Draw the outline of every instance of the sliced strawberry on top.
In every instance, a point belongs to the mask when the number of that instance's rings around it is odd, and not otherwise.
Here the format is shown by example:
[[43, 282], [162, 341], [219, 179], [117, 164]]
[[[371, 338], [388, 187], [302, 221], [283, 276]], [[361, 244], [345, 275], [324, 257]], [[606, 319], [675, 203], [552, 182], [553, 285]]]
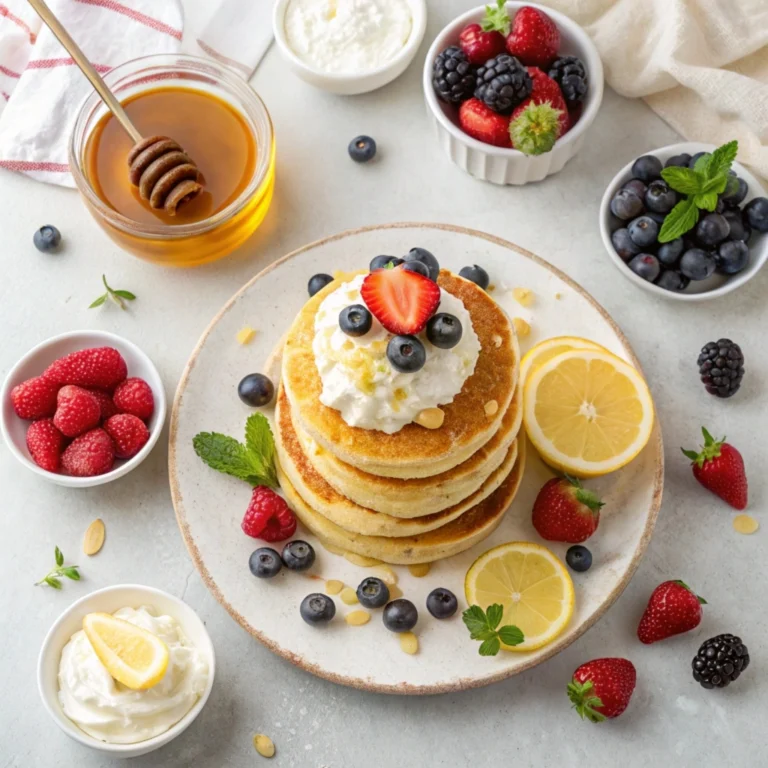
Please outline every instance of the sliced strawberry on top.
[[416, 272], [408, 271], [399, 266], [395, 268], [379, 269], [369, 274], [362, 283], [361, 294], [368, 308], [385, 329], [393, 334], [404, 335], [412, 335], [421, 331], [438, 307], [440, 300], [440, 290], [436, 283], [427, 277]]

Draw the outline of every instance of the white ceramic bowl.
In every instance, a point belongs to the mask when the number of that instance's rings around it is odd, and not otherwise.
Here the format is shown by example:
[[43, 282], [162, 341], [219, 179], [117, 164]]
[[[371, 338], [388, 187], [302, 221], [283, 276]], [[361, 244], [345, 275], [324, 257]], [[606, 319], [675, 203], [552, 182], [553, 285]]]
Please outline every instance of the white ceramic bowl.
[[311, 67], [297, 56], [288, 44], [285, 32], [285, 16], [290, 0], [276, 0], [273, 12], [273, 30], [278, 49], [285, 61], [296, 75], [306, 82], [319, 88], [336, 94], [351, 95], [369, 92], [388, 84], [404, 72], [413, 59], [423, 39], [426, 27], [427, 10], [425, 0], [406, 0], [412, 12], [412, 28], [410, 36], [401, 51], [390, 61], [375, 69], [353, 74], [328, 73]]
[[485, 13], [484, 5], [469, 11], [448, 24], [435, 38], [426, 57], [423, 74], [423, 87], [429, 114], [433, 121], [439, 141], [453, 162], [476, 178], [498, 184], [521, 185], [540, 180], [561, 170], [583, 145], [586, 133], [597, 115], [603, 96], [603, 67], [596, 47], [583, 29], [565, 15], [535, 3], [507, 2], [511, 16], [522, 6], [538, 7], [548, 15], [559, 28], [561, 39], [560, 55], [574, 55], [579, 57], [586, 65], [589, 81], [589, 88], [580, 119], [570, 131], [558, 141], [550, 152], [535, 156], [528, 156], [517, 150], [493, 146], [479, 141], [469, 136], [458, 126], [458, 106], [443, 102], [436, 95], [432, 86], [433, 63], [438, 53], [451, 45], [457, 45], [460, 32], [466, 25], [481, 21]]
[[[90, 487], [110, 482], [126, 474], [135, 468], [147, 457], [158, 440], [166, 417], [166, 396], [159, 373], [149, 357], [130, 341], [109, 332], [84, 330], [69, 332], [49, 339], [36, 346], [20, 359], [7, 375], [0, 392], [0, 429], [11, 452], [19, 462], [43, 478], [58, 485], [77, 488]], [[55, 360], [69, 353], [82, 349], [103, 346], [111, 346], [118, 350], [126, 361], [129, 377], [140, 377], [148, 383], [153, 392], [155, 404], [154, 412], [147, 426], [150, 434], [148, 441], [136, 456], [126, 461], [116, 460], [115, 467], [109, 472], [95, 477], [75, 477], [49, 472], [41, 468], [32, 460], [26, 445], [26, 432], [31, 422], [19, 418], [14, 412], [10, 397], [11, 389], [24, 380], [38, 376]]]
[[[116, 758], [134, 757], [152, 752], [173, 740], [190, 726], [207, 702], [213, 685], [215, 670], [214, 648], [203, 622], [188, 605], [172, 595], [151, 587], [130, 584], [112, 586], [94, 592], [73, 603], [55, 622], [44, 639], [38, 660], [37, 677], [39, 691], [45, 708], [59, 727], [70, 737], [79, 743]], [[208, 681], [204, 692], [187, 714], [167, 731], [151, 739], [133, 744], [108, 744], [90, 736], [76, 726], [62, 711], [58, 697], [58, 670], [62, 650], [73, 634], [81, 629], [84, 616], [93, 612], [113, 613], [123, 607], [137, 608], [143, 605], [151, 606], [161, 613], [175, 618], [191, 643], [205, 654], [209, 665]]]
[[[600, 205], [599, 222], [602, 239], [611, 259], [624, 276], [645, 290], [668, 299], [691, 302], [709, 300], [730, 293], [753, 278], [768, 259], [768, 235], [753, 231], [749, 242], [750, 258], [749, 264], [741, 273], [731, 276], [716, 274], [703, 281], [692, 281], [683, 292], [668, 291], [643, 279], [631, 271], [614, 249], [611, 239], [612, 232], [623, 224], [610, 212], [610, 201], [621, 186], [632, 178], [631, 168], [637, 158], [633, 158], [614, 178], [606, 189]], [[693, 155], [699, 152], [710, 152], [715, 149], [714, 145], [695, 142], [687, 142], [667, 146], [644, 153], [654, 155], [664, 163], [671, 157], [684, 153]], [[734, 161], [732, 169], [747, 182], [749, 189], [741, 208], [754, 197], [766, 196], [766, 192], [760, 181], [741, 164]]]

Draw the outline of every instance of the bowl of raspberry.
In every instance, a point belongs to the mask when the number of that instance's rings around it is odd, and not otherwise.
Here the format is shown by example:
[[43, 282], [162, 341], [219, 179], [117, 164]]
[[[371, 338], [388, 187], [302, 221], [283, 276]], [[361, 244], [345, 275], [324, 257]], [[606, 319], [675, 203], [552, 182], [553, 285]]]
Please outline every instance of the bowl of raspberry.
[[603, 96], [603, 67], [596, 47], [583, 29], [565, 15], [539, 5], [497, 0], [491, 5], [470, 10], [446, 26], [434, 40], [427, 55], [423, 73], [425, 99], [439, 139], [452, 161], [474, 177], [502, 185], [521, 185], [541, 180], [560, 171], [582, 146], [587, 131], [597, 115]]
[[24, 465], [37, 474], [58, 485], [81, 488], [103, 484], [123, 476], [139, 465], [157, 443], [166, 415], [166, 399], [160, 375], [148, 356], [131, 342], [117, 335], [101, 331], [74, 331], [51, 338], [30, 350], [8, 373], [1, 390], [0, 428], [11, 453]]

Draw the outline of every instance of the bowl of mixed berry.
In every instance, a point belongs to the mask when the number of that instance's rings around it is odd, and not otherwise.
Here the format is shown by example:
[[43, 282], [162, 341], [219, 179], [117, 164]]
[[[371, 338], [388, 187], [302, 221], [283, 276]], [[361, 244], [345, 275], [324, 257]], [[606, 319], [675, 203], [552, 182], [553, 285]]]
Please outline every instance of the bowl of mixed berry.
[[425, 98], [440, 141], [454, 162], [473, 176], [493, 183], [521, 185], [558, 173], [579, 150], [603, 100], [603, 69], [598, 52], [584, 30], [566, 16], [538, 5], [494, 0], [494, 4], [468, 11], [445, 27], [432, 43], [426, 58], [423, 76]]
[[636, 158], [625, 166], [608, 186], [601, 203], [600, 222], [602, 238], [611, 258], [624, 275], [643, 288], [661, 296], [690, 301], [709, 299], [731, 292], [752, 278], [768, 259], [768, 198], [759, 181], [743, 166], [735, 161], [738, 143], [733, 141], [719, 147], [697, 143], [683, 143], [669, 146]]

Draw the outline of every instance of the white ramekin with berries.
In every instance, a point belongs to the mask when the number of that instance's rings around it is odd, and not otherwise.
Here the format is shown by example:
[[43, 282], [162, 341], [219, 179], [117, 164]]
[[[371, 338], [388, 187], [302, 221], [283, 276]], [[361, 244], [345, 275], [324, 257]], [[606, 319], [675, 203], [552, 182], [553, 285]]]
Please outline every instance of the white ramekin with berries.
[[563, 14], [539, 5], [497, 0], [496, 5], [475, 8], [459, 17], [444, 28], [432, 44], [426, 58], [423, 75], [425, 97], [439, 140], [453, 162], [476, 178], [499, 184], [523, 185], [559, 172], [582, 146], [587, 130], [597, 115], [603, 97], [603, 67], [596, 48], [584, 30]]

